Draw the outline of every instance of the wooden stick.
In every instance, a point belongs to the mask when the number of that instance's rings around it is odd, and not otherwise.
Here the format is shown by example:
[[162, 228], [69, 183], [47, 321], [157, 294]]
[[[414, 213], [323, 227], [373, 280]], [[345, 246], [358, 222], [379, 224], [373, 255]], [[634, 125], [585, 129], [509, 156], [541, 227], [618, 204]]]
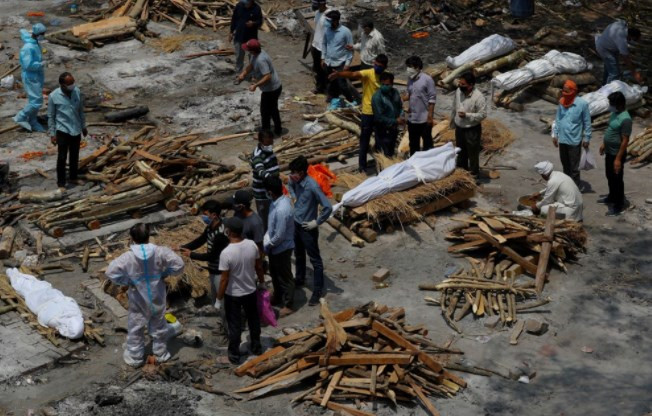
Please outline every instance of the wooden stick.
[[328, 224], [341, 234], [349, 241], [350, 241], [353, 246], [358, 247], [364, 247], [364, 240], [363, 240], [355, 234], [338, 220], [334, 217], [330, 217], [327, 221]]
[[3, 229], [2, 237], [0, 240], [0, 259], [6, 259], [11, 256], [14, 240], [16, 236], [16, 231], [12, 226], [8, 226]]
[[192, 142], [188, 147], [195, 147], [210, 144], [215, 144], [227, 140], [244, 137], [248, 136], [252, 134], [251, 132], [246, 132], [244, 133], [239, 133], [222, 136]]
[[556, 217], [556, 206], [549, 206], [549, 208], [545, 225], [544, 236], [549, 240], [542, 243], [541, 256], [540, 254], [538, 265], [536, 269], [535, 283], [535, 287], [538, 294], [541, 294], [545, 283], [546, 276], [549, 259], [552, 246], [552, 242], [554, 238], [554, 225]]
[[322, 407], [326, 407], [333, 392], [336, 386], [337, 386], [341, 379], [343, 375], [343, 370], [339, 370], [333, 375], [325, 393], [320, 404]]

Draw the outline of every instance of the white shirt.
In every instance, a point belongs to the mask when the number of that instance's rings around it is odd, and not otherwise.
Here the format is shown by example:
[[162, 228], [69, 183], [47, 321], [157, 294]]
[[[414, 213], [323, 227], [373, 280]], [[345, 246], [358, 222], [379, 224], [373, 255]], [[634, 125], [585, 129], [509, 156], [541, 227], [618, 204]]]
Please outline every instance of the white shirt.
[[237, 297], [248, 295], [256, 291], [256, 282], [257, 278], [255, 266], [256, 262], [260, 255], [259, 248], [253, 241], [245, 239], [238, 243], [230, 243], [220, 254], [219, 270], [229, 272], [229, 278], [226, 293], [227, 295]]
[[320, 51], [324, 50], [323, 49], [323, 39], [324, 37], [326, 14], [332, 9], [328, 8], [322, 13], [318, 10], [315, 14], [314, 21], [315, 24], [313, 38], [312, 47]]
[[[455, 92], [454, 101], [452, 108], [451, 119], [451, 127], [470, 128], [478, 125], [487, 117], [487, 106], [485, 97], [478, 89], [474, 87], [470, 96], [468, 96], [460, 91], [458, 87]], [[466, 114], [465, 118], [461, 118], [458, 114], [460, 112], [465, 112]]]
[[368, 36], [363, 30], [361, 37], [361, 42], [354, 45], [354, 49], [360, 51], [362, 62], [368, 65], [373, 65], [373, 62], [378, 55], [385, 54], [385, 41], [383, 36], [377, 29], [373, 29]]
[[583, 220], [583, 199], [580, 190], [571, 178], [562, 172], [557, 171], [553, 171], [550, 176], [547, 182], [543, 199], [537, 203], [537, 207], [541, 209], [544, 206], [557, 203], [571, 209], [571, 214], [566, 216], [567, 219], [578, 221]]

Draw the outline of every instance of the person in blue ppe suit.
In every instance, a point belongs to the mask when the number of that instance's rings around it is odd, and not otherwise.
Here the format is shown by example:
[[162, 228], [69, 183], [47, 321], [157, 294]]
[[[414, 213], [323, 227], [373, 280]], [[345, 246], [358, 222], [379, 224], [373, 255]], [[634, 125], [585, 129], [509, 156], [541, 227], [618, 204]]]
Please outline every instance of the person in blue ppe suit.
[[45, 128], [37, 121], [37, 114], [43, 103], [42, 91], [44, 84], [44, 66], [42, 56], [41, 48], [38, 41], [46, 32], [46, 28], [42, 23], [33, 24], [32, 33], [22, 28], [20, 34], [24, 44], [20, 51], [19, 57], [22, 70], [22, 80], [28, 103], [13, 119], [18, 124], [29, 131], [44, 132]]
[[166, 298], [166, 284], [164, 280], [167, 276], [178, 274], [184, 269], [184, 263], [181, 257], [168, 248], [155, 245], [149, 243], [150, 230], [147, 224], [139, 223], [130, 228], [130, 235], [133, 242], [130, 250], [111, 262], [106, 271], [106, 276], [115, 284], [129, 286], [128, 297], [129, 301], [128, 318], [128, 333], [123, 359], [129, 366], [137, 367], [144, 363], [145, 341], [144, 332], [146, 328], [152, 339], [152, 350], [158, 362], [165, 362], [171, 358], [170, 354], [167, 349], [167, 340], [172, 335], [165, 318]]

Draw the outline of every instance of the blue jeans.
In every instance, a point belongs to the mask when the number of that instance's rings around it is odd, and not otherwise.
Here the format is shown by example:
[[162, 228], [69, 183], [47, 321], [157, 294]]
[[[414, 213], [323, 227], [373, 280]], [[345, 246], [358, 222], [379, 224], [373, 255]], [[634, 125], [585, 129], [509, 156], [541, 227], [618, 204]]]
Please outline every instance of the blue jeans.
[[614, 54], [604, 51], [598, 51], [599, 54], [603, 61], [604, 67], [603, 82], [603, 86], [612, 82], [612, 81], [620, 79], [621, 74], [619, 64], [619, 58], [618, 54]]
[[[361, 114], [361, 121], [360, 125], [361, 129], [360, 139], [359, 158], [359, 170], [363, 172], [367, 170], [367, 156], [369, 149], [371, 136], [374, 130], [374, 119], [373, 115], [369, 115]], [[378, 138], [376, 138], [376, 148], [378, 148]]]
[[295, 222], [295, 233], [294, 237], [295, 241], [296, 277], [296, 281], [302, 282], [305, 281], [306, 271], [306, 251], [310, 259], [313, 268], [313, 295], [322, 293], [324, 285], [324, 271], [323, 262], [320, 253], [318, 242], [319, 234], [317, 229], [306, 231], [299, 223]]

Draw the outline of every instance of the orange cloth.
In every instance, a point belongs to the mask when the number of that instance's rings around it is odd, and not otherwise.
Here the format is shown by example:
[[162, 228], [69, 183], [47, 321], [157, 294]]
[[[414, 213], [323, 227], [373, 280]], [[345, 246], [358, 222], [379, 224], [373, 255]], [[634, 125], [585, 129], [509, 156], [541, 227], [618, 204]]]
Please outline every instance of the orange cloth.
[[560, 100], [560, 104], [565, 108], [569, 108], [573, 103], [578, 93], [578, 88], [575, 82], [571, 80], [567, 80], [564, 85], [564, 87], [570, 89], [570, 92], [566, 92], [562, 91], [562, 96]]
[[317, 182], [324, 193], [328, 198], [332, 198], [333, 194], [332, 195], [331, 187], [337, 179], [336, 175], [324, 164], [316, 164], [314, 165], [310, 165], [308, 169], [308, 175], [310, 176]]

